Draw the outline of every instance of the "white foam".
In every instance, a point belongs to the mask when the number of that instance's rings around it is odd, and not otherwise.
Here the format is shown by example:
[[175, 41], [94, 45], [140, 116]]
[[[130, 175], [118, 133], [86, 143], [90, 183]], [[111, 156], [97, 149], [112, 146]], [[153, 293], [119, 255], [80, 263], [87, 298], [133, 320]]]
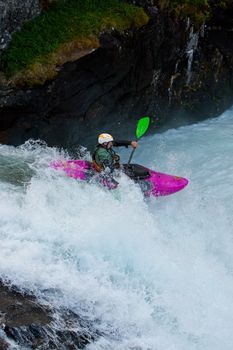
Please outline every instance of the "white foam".
[[120, 192], [117, 196], [95, 185], [81, 184], [48, 167], [51, 160], [67, 157], [66, 153], [51, 148], [28, 144], [18, 148], [0, 146], [0, 156], [9, 163], [0, 171], [7, 171], [7, 167], [14, 162], [16, 170], [24, 164], [33, 175], [30, 181], [7, 181], [6, 176], [0, 184], [0, 240], [1, 244], [0, 265], [0, 276], [4, 276], [23, 288], [28, 288], [41, 297], [46, 296], [54, 304], [67, 307], [93, 322], [103, 335], [89, 349], [194, 350], [232, 350], [233, 340], [231, 326], [233, 322], [233, 239], [232, 199], [233, 191], [232, 163], [233, 141], [232, 109], [221, 117], [198, 124], [168, 131], [164, 133], [145, 138], [135, 154], [135, 161], [160, 171], [187, 177], [190, 181], [189, 187], [175, 195], [145, 202], [139, 189], [127, 179], [123, 178]]

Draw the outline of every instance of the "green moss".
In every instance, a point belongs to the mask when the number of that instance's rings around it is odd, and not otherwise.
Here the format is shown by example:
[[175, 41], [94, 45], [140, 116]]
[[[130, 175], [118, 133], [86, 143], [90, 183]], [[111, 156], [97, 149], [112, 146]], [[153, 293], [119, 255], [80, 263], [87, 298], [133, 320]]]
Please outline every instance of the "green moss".
[[233, 6], [232, 0], [218, 0], [217, 2], [216, 0], [216, 5], [224, 9], [232, 8]]
[[201, 25], [209, 16], [210, 14], [210, 8], [209, 1], [207, 0], [159, 0], [159, 5], [160, 3], [161, 8], [166, 9], [173, 14], [178, 17], [190, 17], [197, 26]]
[[221, 8], [226, 10], [229, 8], [233, 8], [233, 0], [158, 0], [159, 4], [162, 9], [166, 9], [175, 16], [183, 18], [190, 17], [196, 26], [199, 26], [203, 24], [203, 22], [211, 18], [213, 8]]
[[51, 54], [59, 50], [61, 46], [68, 42], [82, 38], [93, 36], [97, 36], [102, 31], [114, 27], [121, 31], [131, 27], [139, 27], [148, 22], [148, 18], [143, 9], [124, 3], [119, 0], [59, 0], [55, 2], [49, 2], [50, 4], [47, 8], [40, 16], [25, 24], [20, 32], [14, 34], [10, 47], [4, 53], [1, 58], [1, 68], [8, 78], [21, 71], [28, 70], [33, 64], [38, 63], [47, 64]]

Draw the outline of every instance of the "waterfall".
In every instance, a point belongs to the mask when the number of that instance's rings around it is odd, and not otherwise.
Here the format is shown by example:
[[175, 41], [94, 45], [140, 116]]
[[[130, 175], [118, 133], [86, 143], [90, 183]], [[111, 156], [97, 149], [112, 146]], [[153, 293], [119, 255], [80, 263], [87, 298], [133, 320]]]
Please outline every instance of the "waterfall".
[[175, 67], [175, 71], [173, 75], [171, 76], [170, 85], [168, 89], [169, 102], [169, 106], [170, 105], [173, 94], [173, 84], [175, 80], [178, 76], [179, 75], [178, 71], [179, 59], [176, 63]]
[[194, 29], [192, 25], [190, 32], [188, 44], [186, 49], [186, 53], [188, 58], [187, 73], [187, 75], [186, 84], [189, 85], [191, 80], [192, 72], [192, 66], [194, 53], [197, 48], [199, 39], [199, 32], [194, 32]]

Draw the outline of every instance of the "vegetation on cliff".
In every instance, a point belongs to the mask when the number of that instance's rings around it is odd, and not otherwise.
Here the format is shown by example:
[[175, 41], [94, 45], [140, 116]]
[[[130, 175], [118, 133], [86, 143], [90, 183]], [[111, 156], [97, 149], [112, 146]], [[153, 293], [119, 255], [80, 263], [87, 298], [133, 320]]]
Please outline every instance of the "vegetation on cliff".
[[207, 0], [159, 0], [160, 7], [163, 8], [168, 8], [170, 12], [172, 12], [175, 16], [180, 17], [189, 17], [194, 20], [195, 23], [200, 24], [198, 23], [203, 23], [204, 19], [209, 15], [209, 1]]
[[99, 45], [98, 38], [100, 32], [110, 30], [114, 28], [121, 31], [134, 27], [139, 27], [147, 23], [148, 18], [143, 9], [117, 0], [67, 0], [47, 1], [43, 0], [42, 3], [44, 10], [41, 15], [24, 25], [21, 31], [14, 34], [9, 48], [2, 54], [1, 61], [1, 68], [8, 78], [13, 77], [12, 81], [17, 84], [21, 84], [25, 82], [29, 84], [42, 84], [48, 79], [53, 77], [56, 73], [57, 66], [77, 58]]
[[177, 17], [187, 17], [191, 18], [194, 23], [199, 27], [203, 22], [211, 17], [212, 11], [215, 7], [226, 9], [229, 7], [232, 7], [232, 0], [158, 0], [160, 8], [164, 9], [168, 9], [168, 11]]
[[[119, 31], [123, 31], [132, 27], [137, 28], [147, 23], [148, 18], [142, 7], [137, 7], [126, 2], [133, 2], [131, 0], [39, 0], [43, 9], [41, 15], [24, 25], [21, 31], [14, 34], [9, 48], [2, 55], [0, 59], [0, 70], [4, 72], [6, 77], [14, 84], [19, 85], [26, 83], [30, 85], [42, 84], [47, 80], [54, 77], [59, 69], [65, 62], [75, 60], [81, 57], [99, 46], [99, 42], [98, 37], [101, 32], [111, 30], [113, 27]], [[161, 9], [166, 11], [174, 17], [185, 18], [189, 17], [192, 21], [198, 27], [211, 17], [212, 13], [220, 8], [227, 9], [233, 6], [233, 0], [157, 0], [157, 4]], [[4, 81], [2, 74], [0, 73], [0, 81]]]

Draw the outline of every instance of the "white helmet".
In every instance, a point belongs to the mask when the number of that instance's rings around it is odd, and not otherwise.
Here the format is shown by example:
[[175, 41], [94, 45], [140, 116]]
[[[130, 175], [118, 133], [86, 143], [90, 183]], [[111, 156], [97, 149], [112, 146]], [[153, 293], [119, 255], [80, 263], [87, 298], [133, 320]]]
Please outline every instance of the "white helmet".
[[98, 139], [98, 143], [101, 144], [111, 142], [113, 141], [113, 139], [112, 135], [105, 133], [103, 133], [99, 135]]

